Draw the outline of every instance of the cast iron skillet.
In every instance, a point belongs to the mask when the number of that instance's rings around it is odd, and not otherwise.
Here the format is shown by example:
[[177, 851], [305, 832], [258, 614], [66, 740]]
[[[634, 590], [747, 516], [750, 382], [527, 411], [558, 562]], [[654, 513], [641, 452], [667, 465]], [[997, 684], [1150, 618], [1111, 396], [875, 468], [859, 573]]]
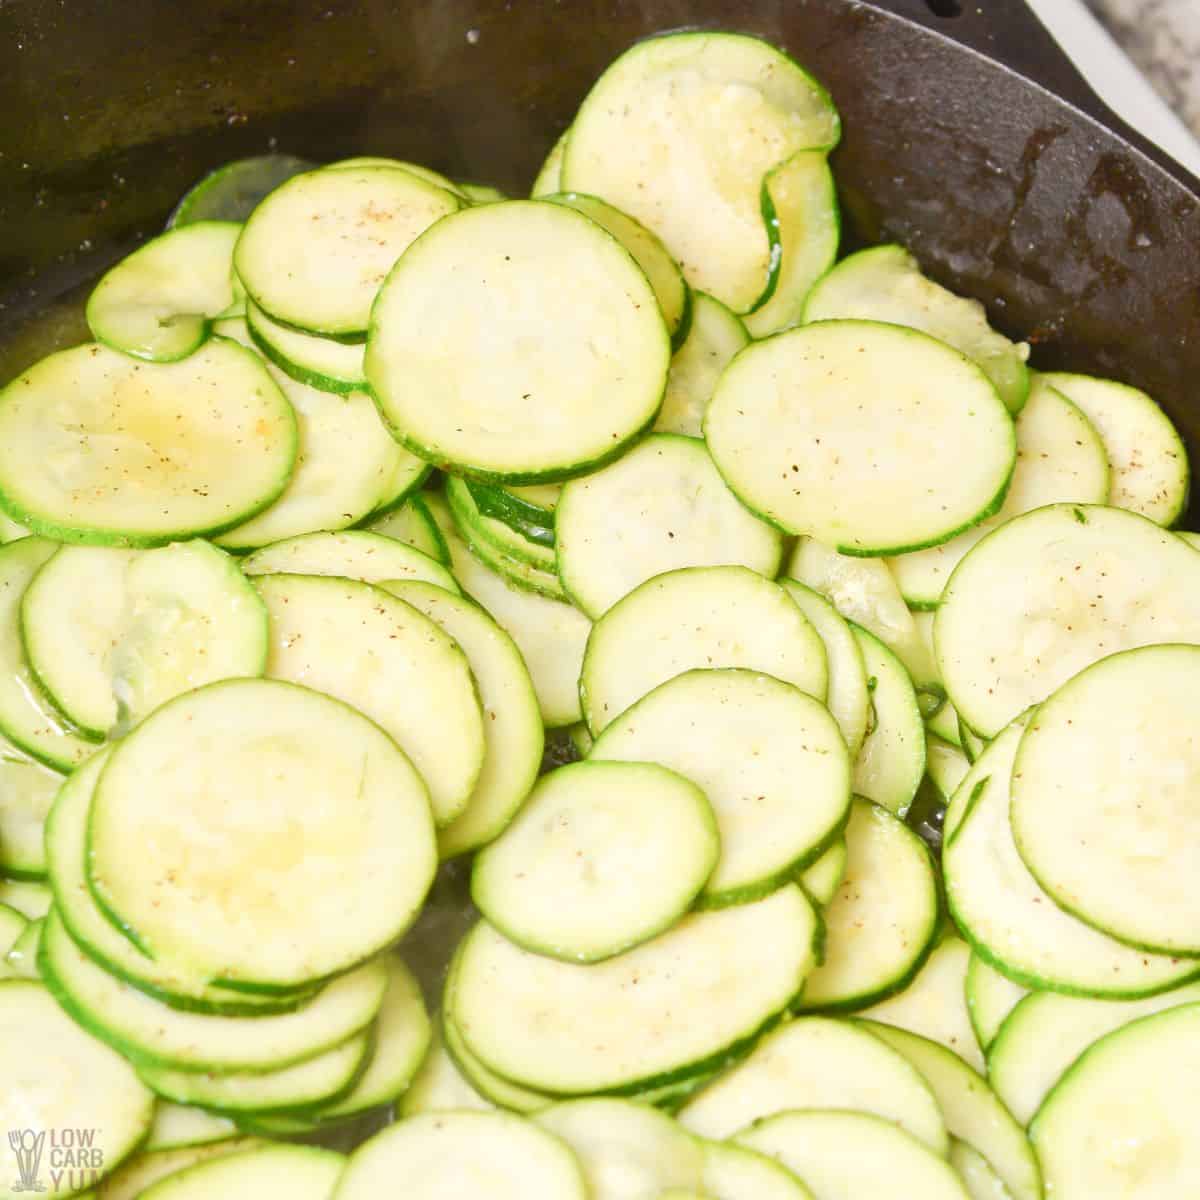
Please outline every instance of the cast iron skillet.
[[1150, 390], [1185, 430], [1193, 452], [1200, 448], [1200, 408], [1191, 389], [1200, 376], [1200, 182], [1108, 112], [1020, 0], [406, 0], [206, 0], [202, 5], [173, 0], [10, 0], [0, 7], [0, 343], [0, 373], [9, 376], [58, 339], [82, 334], [69, 319], [36, 337], [15, 338], [23, 321], [157, 228], [185, 186], [215, 164], [274, 146], [318, 159], [367, 151], [417, 158], [454, 175], [470, 175], [520, 192], [597, 73], [633, 40], [655, 31], [690, 25], [756, 32], [790, 50], [831, 88], [846, 125], [836, 164], [851, 241], [902, 240], [936, 277], [983, 299], [1002, 328], [1036, 342], [1038, 363], [1111, 374]]

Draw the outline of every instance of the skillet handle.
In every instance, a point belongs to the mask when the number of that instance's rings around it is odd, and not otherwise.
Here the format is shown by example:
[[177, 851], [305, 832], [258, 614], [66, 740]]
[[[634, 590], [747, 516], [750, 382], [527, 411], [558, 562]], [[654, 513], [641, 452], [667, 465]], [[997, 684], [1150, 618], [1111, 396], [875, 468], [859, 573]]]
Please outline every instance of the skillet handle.
[[1059, 96], [1109, 128], [1125, 134], [1129, 129], [1101, 100], [1024, 0], [866, 0], [866, 5], [909, 19], [1008, 67], [1021, 76]]

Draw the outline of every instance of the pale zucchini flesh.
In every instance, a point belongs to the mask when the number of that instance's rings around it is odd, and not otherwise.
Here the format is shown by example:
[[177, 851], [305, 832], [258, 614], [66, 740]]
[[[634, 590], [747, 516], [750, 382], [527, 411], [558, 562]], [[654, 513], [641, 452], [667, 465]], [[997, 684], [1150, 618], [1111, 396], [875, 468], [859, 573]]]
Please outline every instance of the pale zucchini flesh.
[[763, 895], [789, 880], [797, 871], [819, 856], [840, 832], [850, 808], [850, 760], [836, 723], [818, 701], [774, 677], [747, 670], [691, 670], [661, 684], [607, 726], [590, 751], [588, 761], [629, 761], [664, 764], [699, 786], [712, 804], [720, 834], [720, 856], [700, 900], [706, 907], [718, 907]]
[[730, 1139], [764, 1118], [783, 1112], [807, 1110], [848, 1110], [870, 1113], [899, 1125], [936, 1154], [945, 1155], [949, 1146], [945, 1123], [934, 1096], [917, 1069], [902, 1056], [853, 1023], [824, 1017], [805, 1017], [794, 1020], [764, 1037], [745, 1059], [700, 1092], [682, 1110], [678, 1118], [684, 1127], [705, 1138]]
[[[965, 986], [968, 1011], [979, 1045], [989, 1056], [989, 1075], [990, 1071], [990, 1049], [1008, 1017], [1030, 990], [1023, 985], [1011, 980], [977, 953], [972, 952]], [[992, 1079], [993, 1087], [997, 1083]]]
[[975, 733], [991, 738], [1031, 705], [1040, 702], [1089, 664], [1117, 652], [1148, 644], [1200, 641], [1200, 557], [1180, 539], [1136, 514], [1108, 506], [1052, 505], [1018, 517], [986, 537], [962, 560], [951, 578], [935, 620], [935, 646], [944, 684], [960, 716]]
[[788, 331], [744, 350], [723, 373], [704, 419], [704, 434], [718, 469], [745, 505], [788, 533], [815, 536], [842, 552], [862, 556], [893, 555], [942, 543], [994, 513], [1002, 504], [1016, 458], [1012, 419], [986, 376], [965, 357], [922, 333], [880, 323], [847, 320], [822, 322]]
[[[255, 1137], [232, 1137], [224, 1142], [156, 1149], [147, 1143], [135, 1155], [102, 1181], [94, 1194], [88, 1193], [84, 1200], [136, 1200], [155, 1183], [169, 1176], [214, 1157], [256, 1148], [264, 1144]], [[224, 1121], [236, 1130], [231, 1120], [210, 1115], [208, 1119]], [[157, 1108], [165, 1107], [170, 1102], [160, 1102]]]
[[346, 1161], [341, 1154], [311, 1146], [264, 1146], [216, 1156], [183, 1169], [154, 1184], [141, 1194], [147, 1200], [204, 1200], [219, 1195], [224, 1200], [257, 1200], [269, 1196], [286, 1196], [291, 1200], [329, 1200]]
[[482, 768], [485, 752], [484, 720], [468, 659], [454, 640], [429, 618], [379, 588], [357, 581], [328, 576], [260, 575], [255, 581], [270, 618], [270, 643], [265, 672], [271, 678], [311, 688], [349, 704], [378, 724], [410, 759], [426, 785], [435, 822], [444, 826], [465, 811]]
[[0, 500], [9, 514], [37, 533], [69, 542], [148, 546], [219, 532], [241, 523], [273, 503], [290, 480], [297, 453], [297, 426], [292, 408], [256, 354], [225, 338], [212, 338], [186, 358], [174, 363], [145, 363], [99, 345], [84, 345], [49, 356], [14, 380], [0, 395]]
[[826, 930], [825, 959], [810, 975], [798, 1005], [804, 1011], [862, 1008], [902, 989], [921, 967], [933, 942], [939, 919], [939, 905], [933, 867], [927, 850], [917, 835], [884, 809], [865, 800], [855, 798], [845, 833], [848, 855], [845, 877], [823, 914]]
[[237, 1127], [232, 1120], [208, 1112], [202, 1109], [178, 1105], [164, 1101], [156, 1104], [153, 1123], [142, 1148], [143, 1152], [172, 1150], [214, 1144], [236, 1138]]
[[346, 343], [305, 333], [276, 321], [250, 300], [246, 307], [246, 322], [249, 336], [264, 357], [295, 381], [325, 391], [340, 394], [362, 391], [366, 385], [363, 361], [365, 350], [362, 344]]
[[703, 1195], [698, 1195], [698, 1200], [708, 1196], [713, 1200], [812, 1200], [812, 1195], [799, 1177], [773, 1159], [733, 1143], [708, 1142], [704, 1146]]
[[611, 608], [591, 630], [579, 682], [585, 719], [595, 735], [660, 683], [693, 668], [740, 668], [774, 676], [823, 701], [829, 679], [824, 645], [816, 631], [781, 586], [742, 566], [679, 569], [646, 581]]
[[411, 546], [446, 566], [450, 565], [449, 552], [444, 539], [421, 494], [409, 495], [405, 502], [379, 515], [371, 517], [363, 526], [367, 531], [378, 533]]
[[431, 1042], [424, 1058], [409, 1087], [397, 1105], [398, 1118], [408, 1118], [423, 1112], [436, 1112], [454, 1110], [489, 1111], [497, 1106], [483, 1097], [463, 1075], [461, 1070], [446, 1048], [441, 1029], [442, 1022], [438, 1020], [434, 1024]]
[[401, 1179], [407, 1200], [440, 1200], [444, 1197], [488, 1196], [492, 1200], [591, 1200], [580, 1164], [567, 1145], [548, 1131], [508, 1113], [456, 1111], [449, 1113], [427, 1113], [407, 1119], [376, 1134], [352, 1154], [336, 1190], [337, 1200], [373, 1200], [390, 1192]]
[[659, 234], [690, 282], [741, 313], [756, 306], [772, 279], [771, 243], [761, 209], [763, 181], [770, 171], [802, 149], [833, 147], [840, 133], [838, 116], [825, 90], [790, 59], [757, 39], [723, 33], [684, 33], [644, 40], [617, 59], [599, 79], [580, 108], [569, 133], [561, 171], [562, 186], [600, 195]]
[[[784, 887], [762, 900], [715, 911], [692, 914], [658, 938], [604, 963], [580, 966], [531, 955], [482, 922], [470, 933], [457, 962], [454, 1019], [470, 1049], [494, 1071], [534, 1088], [566, 1094], [645, 1089], [652, 1084], [699, 1073], [758, 1032], [793, 1000], [814, 962], [815, 912], [797, 887]], [[705, 1020], [678, 1022], [680, 1006], [703, 1006]]]
[[[529, 1115], [544, 1109], [554, 1102], [554, 1098], [544, 1093], [532, 1090], [498, 1075], [484, 1064], [471, 1052], [454, 1023], [443, 1014], [441, 1025], [446, 1051], [467, 1084], [481, 1095], [491, 1105], [523, 1115]], [[448, 998], [453, 985], [453, 965], [445, 993]]]
[[477, 856], [472, 869], [471, 896], [485, 917], [511, 940], [534, 952], [580, 963], [601, 961], [647, 941], [670, 927], [688, 910], [712, 874], [723, 843], [705, 792], [683, 776], [651, 762], [605, 762], [599, 758], [562, 767], [542, 777], [511, 826]]
[[811, 898], [821, 907], [828, 905], [832, 900], [844, 876], [847, 862], [847, 851], [844, 839], [839, 838], [815, 861], [797, 875], [797, 881]]
[[[154, 956], [178, 962], [199, 976], [246, 988], [292, 987], [349, 968], [399, 937], [414, 918], [432, 881], [437, 856], [427, 790], [408, 760], [383, 731], [348, 706], [295, 685], [271, 680], [235, 680], [210, 685], [167, 703], [128, 736], [107, 762], [93, 798], [88, 833], [90, 886], [99, 903]], [[298, 909], [307, 913], [309, 936], [299, 945], [291, 934]], [[191, 849], [199, 840], [211, 849], [198, 860]], [[141, 844], [147, 853], [130, 858], [128, 845]]]
[[[381, 290], [373, 308], [365, 371], [385, 419], [404, 446], [431, 462], [454, 465], [457, 474], [519, 484], [566, 478], [610, 461], [654, 421], [661, 401], [671, 352], [667, 330], [649, 282], [623, 247], [587, 217], [563, 206], [535, 201], [512, 201], [466, 209], [438, 223], [406, 253]], [[563, 263], [570, 262], [570, 287], [564, 288]]]
[[681, 568], [740, 565], [773, 579], [779, 569], [783, 540], [777, 531], [748, 512], [727, 488], [701, 440], [660, 434], [648, 437], [616, 463], [583, 478], [566, 483], [555, 513], [557, 568], [565, 589], [578, 606], [595, 620], [636, 587], [656, 575]]
[[171, 228], [203, 220], [244, 221], [264, 197], [292, 176], [311, 169], [315, 164], [307, 160], [284, 154], [269, 154], [231, 161], [209, 172], [186, 192], [168, 219], [167, 226]]
[[[47, 863], [44, 836], [45, 820], [63, 782], [63, 775], [30, 758], [4, 739], [0, 737], [0, 869], [9, 877], [39, 879], [45, 876]], [[0, 931], [0, 944], [4, 941], [4, 933]]]

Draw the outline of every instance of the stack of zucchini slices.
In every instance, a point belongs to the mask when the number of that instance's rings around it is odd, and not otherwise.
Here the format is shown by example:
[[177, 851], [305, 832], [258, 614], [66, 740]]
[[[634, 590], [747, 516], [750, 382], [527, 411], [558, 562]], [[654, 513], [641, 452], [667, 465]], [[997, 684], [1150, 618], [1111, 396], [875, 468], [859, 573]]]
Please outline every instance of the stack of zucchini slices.
[[185, 196], [166, 230], [104, 275], [86, 306], [93, 341], [38, 361], [0, 393], [0, 934], [0, 1109], [22, 1128], [88, 1131], [87, 1154], [51, 1142], [52, 1194], [108, 1200], [371, 1200], [383, 1194], [516, 1200], [1175, 1200], [1200, 1188], [1200, 1122], [1185, 1097], [1200, 1065], [1200, 543], [1172, 530], [1187, 507], [1188, 458], [1171, 422], [1144, 392], [1080, 374], [1038, 374], [978, 306], [933, 282], [901, 246], [874, 247], [838, 260], [839, 216], [829, 162], [840, 121], [824, 89], [781, 52], [743, 35], [685, 32], [636, 45], [601, 76], [522, 200], [386, 157], [317, 165], [275, 155], [222, 167]]

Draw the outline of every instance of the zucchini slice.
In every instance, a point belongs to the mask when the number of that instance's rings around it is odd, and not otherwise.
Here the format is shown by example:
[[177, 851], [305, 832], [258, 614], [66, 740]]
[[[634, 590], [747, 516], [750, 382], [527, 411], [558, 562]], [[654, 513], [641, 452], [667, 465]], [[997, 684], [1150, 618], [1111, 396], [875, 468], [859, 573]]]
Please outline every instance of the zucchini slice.
[[582, 719], [579, 683], [582, 660], [592, 624], [575, 607], [515, 586], [472, 554], [455, 529], [441, 496], [427, 496], [430, 509], [449, 547], [455, 576], [461, 581], [463, 590], [485, 609], [516, 644], [530, 674], [545, 725], [552, 728], [570, 725]]
[[848, 856], [845, 876], [834, 897], [823, 913], [826, 931], [825, 958], [808, 979], [798, 1007], [804, 1011], [863, 1008], [903, 989], [919, 970], [932, 947], [940, 919], [936, 880], [928, 851], [917, 835], [886, 810], [861, 798], [854, 799], [845, 833]]
[[345, 343], [304, 333], [276, 321], [250, 300], [246, 307], [246, 324], [249, 336], [258, 350], [278, 368], [296, 382], [325, 391], [342, 395], [365, 390], [366, 384], [363, 362], [366, 347], [361, 343]]
[[467, 658], [485, 718], [483, 724], [485, 748], [482, 768], [463, 812], [438, 830], [439, 854], [444, 859], [478, 848], [499, 835], [510, 823], [531, 791], [541, 766], [545, 737], [536, 695], [529, 673], [515, 643], [480, 606], [426, 582], [411, 581], [382, 584], [382, 588], [427, 616], [457, 643]]
[[[156, 1148], [148, 1144], [144, 1146], [111, 1175], [106, 1177], [95, 1193], [85, 1193], [83, 1200], [138, 1200], [153, 1184], [185, 1169], [210, 1159], [261, 1147], [265, 1144], [257, 1138], [232, 1136], [223, 1142], [164, 1148]], [[237, 1130], [230, 1119], [208, 1115], [198, 1110], [191, 1110], [214, 1121], [222, 1121]], [[156, 1112], [163, 1107], [178, 1108], [168, 1102], [160, 1102], [156, 1107]]]
[[430, 1046], [411, 1084], [397, 1105], [397, 1117], [405, 1120], [421, 1113], [457, 1110], [490, 1111], [497, 1106], [482, 1096], [466, 1078], [446, 1048], [440, 1020], [434, 1020]]
[[[977, 953], [972, 951], [965, 987], [968, 1011], [979, 1045], [989, 1056], [989, 1077], [991, 1076], [990, 1049], [1008, 1017], [1023, 998], [1029, 994], [1029, 989], [1009, 979]], [[997, 1086], [993, 1077], [993, 1086]]]
[[828, 668], [827, 706], [838, 723], [852, 758], [857, 756], [866, 735], [871, 699], [864, 657], [859, 641], [850, 625], [823, 595], [794, 580], [781, 579], [782, 585], [816, 630], [825, 646]]
[[1041, 1175], [1037, 1160], [1024, 1131], [980, 1075], [944, 1046], [906, 1030], [867, 1021], [862, 1025], [913, 1064], [929, 1085], [945, 1118], [948, 1131], [956, 1139], [966, 1142], [982, 1154], [1003, 1181], [1013, 1200], [1041, 1200], [1043, 1192]]
[[531, 198], [543, 198], [561, 191], [561, 171], [569, 130], [565, 130], [559, 136], [548, 153], [534, 181], [530, 192]]
[[831, 902], [844, 876], [847, 864], [847, 850], [845, 840], [840, 837], [817, 859], [798, 874], [797, 881], [815, 903], [823, 908]]
[[589, 1200], [589, 1190], [576, 1157], [560, 1139], [532, 1123], [508, 1113], [457, 1111], [449, 1113], [431, 1113], [413, 1116], [378, 1133], [355, 1150], [337, 1187], [337, 1200], [377, 1200], [402, 1179], [406, 1200], [438, 1200], [446, 1196], [484, 1196], [497, 1200]]
[[65, 545], [35, 574], [21, 602], [22, 633], [31, 668], [48, 695], [76, 727], [95, 737], [130, 728], [163, 703], [182, 692], [224, 678], [261, 676], [267, 657], [267, 615], [262, 602], [233, 559], [206, 542], [197, 540], [144, 551]]
[[431, 514], [424, 498], [418, 493], [413, 493], [401, 504], [380, 515], [371, 517], [363, 526], [367, 531], [384, 535], [411, 546], [447, 567], [451, 564], [445, 540]]
[[269, 366], [268, 370], [291, 405], [297, 421], [299, 442], [295, 469], [285, 490], [269, 508], [215, 539], [224, 547], [237, 551], [250, 550], [315, 531], [340, 530], [358, 522], [376, 510], [384, 500], [390, 502], [421, 484], [428, 470], [427, 465], [398, 445], [385, 429], [370, 397], [359, 390], [343, 397], [310, 387]]
[[672, 358], [664, 399], [654, 427], [656, 432], [702, 437], [703, 418], [720, 375], [732, 359], [751, 340], [742, 321], [720, 302], [702, 292], [692, 292], [692, 320], [685, 339]]
[[986, 311], [978, 301], [958, 296], [923, 275], [915, 258], [899, 245], [883, 245], [852, 254], [820, 280], [809, 296], [803, 315], [806, 323], [838, 319], [874, 320], [917, 329], [957, 349], [981, 367], [1013, 414], [1020, 412], [1028, 397], [1030, 381], [1026, 363], [1030, 347], [1013, 343], [989, 326]]
[[839, 118], [826, 91], [792, 60], [759, 39], [728, 33], [682, 33], [651, 38], [634, 46], [609, 66], [581, 105], [569, 133], [561, 171], [562, 187], [599, 195], [658, 233], [691, 283], [741, 313], [757, 306], [778, 269], [761, 207], [763, 184], [770, 171], [803, 149], [831, 149], [840, 134]]
[[463, 480], [451, 477], [446, 480], [445, 493], [448, 505], [461, 535], [480, 559], [506, 574], [514, 583], [556, 598], [565, 598], [557, 573], [558, 568], [554, 546], [528, 537], [525, 532], [502, 519], [486, 514], [480, 509], [473, 489]]
[[593, 1200], [620, 1200], [635, 1196], [659, 1197], [673, 1189], [700, 1191], [705, 1169], [704, 1145], [680, 1128], [670, 1117], [645, 1104], [614, 1098], [587, 1098], [554, 1105], [538, 1113], [535, 1124], [556, 1135], [572, 1149], [579, 1160]]
[[706, 1088], [683, 1108], [678, 1118], [685, 1128], [706, 1138], [729, 1139], [764, 1118], [787, 1111], [839, 1109], [873, 1114], [899, 1125], [939, 1156], [948, 1152], [947, 1129], [932, 1092], [918, 1071], [903, 1057], [851, 1022], [823, 1017], [805, 1017], [793, 1021], [765, 1036], [746, 1059]]
[[15, 910], [29, 920], [36, 920], [45, 916], [53, 900], [53, 895], [49, 886], [41, 881], [0, 878], [0, 905]]
[[886, 1196], [910, 1200], [969, 1200], [964, 1187], [947, 1162], [897, 1125], [867, 1113], [817, 1110], [804, 1112], [787, 1112], [767, 1118], [739, 1135], [736, 1142], [776, 1159], [808, 1183], [817, 1197], [833, 1200]]
[[694, 668], [742, 668], [774, 676], [823, 701], [826, 694], [828, 675], [825, 651], [819, 635], [782, 587], [741, 566], [683, 568], [647, 580], [610, 608], [591, 630], [580, 676], [580, 688], [585, 718], [593, 734], [598, 734], [635, 702], [665, 681]]
[[1192, 983], [1140, 1000], [1108, 1000], [1060, 995], [1048, 992], [1031, 994], [1018, 1004], [988, 1053], [988, 1072], [993, 1088], [1018, 1121], [1026, 1125], [1033, 1120], [1046, 1096], [1088, 1048], [1107, 1035], [1135, 1021], [1180, 1006], [1200, 1003], [1200, 984]]
[[1166, 990], [1200, 973], [1200, 962], [1146, 953], [1120, 943], [1069, 915], [1056, 905], [1028, 871], [1014, 843], [1009, 819], [1013, 762], [1024, 731], [1015, 723], [990, 743], [953, 798], [946, 817], [942, 864], [948, 907], [957, 925], [980, 955], [1012, 979], [1029, 987], [1085, 995], [1132, 998]]
[[836, 723], [820, 702], [778, 679], [747, 670], [690, 670], [658, 686], [606, 727], [589, 753], [589, 762], [608, 760], [663, 764], [700, 786], [712, 805], [720, 835], [720, 856], [700, 898], [705, 908], [741, 903], [775, 890], [820, 855], [839, 834], [848, 814], [850, 795], [850, 760]]
[[233, 254], [236, 271], [254, 303], [275, 320], [307, 332], [349, 341], [361, 341], [380, 285], [408, 246], [432, 224], [461, 207], [461, 198], [407, 170], [367, 165], [318, 170], [295, 176], [269, 194], [248, 218]]
[[554, 515], [562, 490], [563, 484], [549, 484], [507, 487], [468, 481], [467, 487], [481, 514], [501, 521], [529, 541], [545, 547], [553, 547], [555, 543], [554, 528]]
[[270, 154], [232, 161], [210, 172], [185, 193], [168, 220], [168, 227], [172, 228], [200, 221], [231, 221], [244, 222], [266, 195], [295, 175], [312, 169], [316, 164], [290, 155]]
[[143, 363], [100, 345], [85, 345], [54, 354], [27, 370], [0, 393], [0, 499], [8, 513], [35, 532], [67, 542], [151, 546], [225, 530], [243, 522], [272, 504], [287, 486], [295, 464], [298, 438], [294, 411], [258, 356], [226, 338], [214, 338], [176, 363]]
[[91, 1145], [99, 1156], [98, 1174], [111, 1172], [137, 1147], [152, 1124], [154, 1097], [123, 1057], [74, 1023], [42, 984], [25, 978], [0, 981], [0, 1053], [6, 1065], [5, 1106], [12, 1127], [18, 1129], [27, 1124], [35, 1130], [87, 1129], [95, 1135]]
[[[493, 1105], [524, 1115], [529, 1115], [547, 1107], [554, 1102], [554, 1098], [540, 1092], [533, 1091], [497, 1075], [472, 1054], [454, 1024], [443, 1016], [442, 1031], [447, 1053], [468, 1084]], [[452, 970], [447, 982], [447, 996], [453, 985]]]
[[[391, 943], [409, 927], [431, 884], [437, 861], [427, 789], [405, 756], [382, 730], [347, 705], [302, 687], [273, 680], [234, 680], [209, 685], [171, 701], [148, 718], [114, 750], [99, 779], [89, 818], [89, 883], [102, 908], [154, 957], [179, 963], [197, 976], [243, 990], [290, 988], [345, 970]], [[294, 936], [297, 907], [307, 914], [308, 935], [299, 943]], [[210, 850], [200, 857], [193, 852], [198, 842]], [[143, 854], [129, 855], [131, 844], [143, 846]]]
[[636, 219], [596, 196], [571, 191], [542, 197], [550, 202], [564, 205], [587, 216], [611, 234], [628, 252], [649, 280], [674, 344], [678, 344], [686, 336], [691, 314], [691, 293], [680, 269], [659, 238]]
[[799, 1178], [773, 1159], [732, 1143], [709, 1142], [704, 1144], [703, 1194], [698, 1193], [699, 1200], [709, 1195], [714, 1200], [811, 1200], [811, 1194]]
[[873, 720], [854, 763], [853, 790], [899, 816], [905, 816], [912, 804], [926, 770], [926, 738], [918, 698], [909, 675], [898, 658], [874, 635], [857, 626], [851, 628], [862, 652]]
[[171, 230], [145, 244], [104, 274], [87, 301], [86, 316], [93, 337], [99, 342], [137, 358], [158, 362], [172, 362], [190, 355], [210, 334], [212, 321], [232, 308], [235, 299], [232, 256], [242, 226], [233, 222], [202, 221]]
[[[453, 1018], [469, 1048], [494, 1071], [534, 1089], [565, 1094], [639, 1090], [702, 1072], [754, 1038], [794, 1000], [814, 962], [815, 912], [798, 887], [786, 886], [757, 902], [691, 915], [655, 940], [603, 963], [579, 966], [533, 955], [507, 941], [484, 921], [464, 941], [456, 967]], [[696, 1012], [702, 1002], [704, 1020], [679, 1021], [680, 1011]]]
[[[64, 777], [30, 758], [0, 736], [0, 870], [9, 877], [39, 879], [46, 874], [46, 851], [44, 841], [44, 825]], [[7, 929], [0, 930], [0, 953], [3, 949]], [[6, 944], [12, 945], [14, 938]]]
[[141, 1069], [153, 1067], [212, 1074], [276, 1071], [313, 1058], [363, 1031], [377, 1014], [387, 981], [382, 963], [374, 960], [335, 980], [295, 1011], [264, 1015], [233, 1016], [181, 1011], [170, 1007], [107, 974], [72, 942], [60, 919], [52, 912], [45, 920], [39, 963], [56, 998], [81, 1026], [117, 1049]]
[[156, 1104], [153, 1124], [142, 1148], [142, 1153], [182, 1149], [225, 1142], [236, 1138], [237, 1128], [232, 1120], [203, 1110], [162, 1101]]
[[1200, 843], [1200, 814], [1195, 811], [1196, 780], [1200, 779], [1200, 738], [1194, 706], [1200, 674], [1200, 645], [1158, 645], [1112, 655], [1081, 672], [1035, 711], [1020, 742], [1012, 773], [1010, 818], [1014, 842], [1026, 866], [1059, 907], [1121, 941], [1165, 954], [1200, 956], [1200, 898], [1197, 894], [1195, 849]]
[[716, 866], [722, 843], [713, 811], [700, 788], [682, 776], [655, 763], [591, 761], [564, 766], [542, 777], [512, 825], [474, 859], [471, 896], [484, 916], [509, 939], [531, 951], [571, 962], [594, 963], [637, 946], [669, 928], [690, 908]]
[[427, 582], [457, 594], [458, 586], [450, 572], [441, 562], [393, 538], [365, 530], [347, 530], [338, 532], [318, 532], [299, 535], [263, 547], [243, 560], [243, 569], [247, 575], [292, 574], [339, 577], [371, 584], [395, 580], [413, 580]]
[[[827, 321], [792, 330], [743, 350], [723, 373], [704, 419], [704, 433], [717, 468], [747, 506], [788, 533], [812, 535], [851, 555], [893, 555], [945, 542], [1000, 509], [1015, 464], [1015, 437], [1011, 418], [987, 377], [970, 360], [922, 333], [872, 321]], [[946, 461], [946, 447], [954, 447], [954, 464]]]
[[41, 980], [41, 974], [37, 964], [45, 918], [29, 922], [4, 957], [4, 977], [14, 977]]
[[966, 1001], [966, 980], [971, 951], [966, 942], [955, 936], [947, 936], [931, 953], [920, 970], [905, 990], [864, 1011], [861, 1016], [874, 1022], [903, 1029], [946, 1047], [980, 1075], [987, 1070], [971, 1024]]
[[1111, 505], [1137, 512], [1165, 528], [1174, 524], [1187, 507], [1191, 474], [1186, 447], [1170, 419], [1150, 396], [1137, 389], [1117, 382], [1069, 373], [1050, 373], [1044, 378], [1082, 410], [1099, 433], [1112, 469]]
[[215, 1156], [177, 1172], [142, 1192], [146, 1200], [203, 1200], [218, 1195], [224, 1200], [256, 1200], [268, 1196], [285, 1196], [292, 1200], [328, 1200], [345, 1163], [344, 1155], [327, 1150], [308, 1146], [265, 1145], [233, 1154]]
[[1130, 1024], [1096, 1043], [1063, 1078], [1047, 1098], [1029, 1130], [1045, 1176], [1047, 1193], [1057, 1200], [1114, 1200], [1135, 1195], [1141, 1200], [1170, 1200], [1193, 1193], [1200, 1178], [1200, 1109], [1179, 1099], [1190, 1095], [1200, 1064], [1200, 1005], [1191, 1004]]
[[1180, 539], [1140, 516], [1117, 508], [1058, 504], [1017, 517], [982, 540], [955, 569], [935, 619], [935, 647], [945, 687], [964, 722], [976, 733], [990, 739], [1032, 704], [1039, 703], [1088, 665], [1116, 652], [1149, 644], [1200, 642], [1200, 556]]
[[1034, 375], [1028, 401], [1016, 418], [1017, 458], [1009, 491], [999, 512], [946, 543], [889, 560], [889, 566], [907, 603], [915, 608], [936, 609], [955, 566], [986, 534], [1017, 516], [1052, 503], [1065, 502], [1104, 504], [1109, 498], [1110, 477], [1107, 455], [1094, 426], [1074, 404], [1047, 383], [1045, 377]]
[[[653, 421], [661, 403], [670, 356], [669, 337], [650, 283], [625, 249], [593, 221], [565, 206], [537, 201], [511, 201], [467, 209], [439, 222], [406, 253], [386, 281], [373, 308], [366, 357], [366, 373], [384, 416], [401, 442], [421, 457], [471, 478], [516, 483], [548, 481], [583, 473], [616, 458]], [[563, 286], [567, 262], [571, 285]]]
[[983, 1155], [965, 1142], [952, 1138], [949, 1161], [963, 1183], [971, 1200], [1012, 1200], [1011, 1194]]
[[270, 649], [265, 671], [270, 678], [313, 688], [352, 706], [378, 724], [408, 756], [427, 786], [435, 823], [444, 826], [465, 810], [481, 771], [485, 752], [484, 721], [468, 660], [454, 640], [426, 616], [378, 588], [362, 582], [331, 577], [282, 574], [258, 577], [256, 583], [270, 618]]
[[747, 511], [727, 488], [700, 439], [658, 434], [648, 437], [616, 463], [565, 485], [554, 517], [558, 571], [566, 591], [580, 608], [595, 620], [645, 580], [684, 567], [742, 565], [770, 579], [777, 575], [783, 551], [780, 533]]
[[834, 266], [840, 238], [840, 220], [835, 183], [825, 150], [808, 150], [797, 153], [769, 173], [763, 181], [762, 210], [774, 254], [780, 259], [769, 286], [769, 292], [756, 308], [744, 317], [746, 329], [753, 338], [762, 339], [802, 322], [805, 302], [815, 284]]

